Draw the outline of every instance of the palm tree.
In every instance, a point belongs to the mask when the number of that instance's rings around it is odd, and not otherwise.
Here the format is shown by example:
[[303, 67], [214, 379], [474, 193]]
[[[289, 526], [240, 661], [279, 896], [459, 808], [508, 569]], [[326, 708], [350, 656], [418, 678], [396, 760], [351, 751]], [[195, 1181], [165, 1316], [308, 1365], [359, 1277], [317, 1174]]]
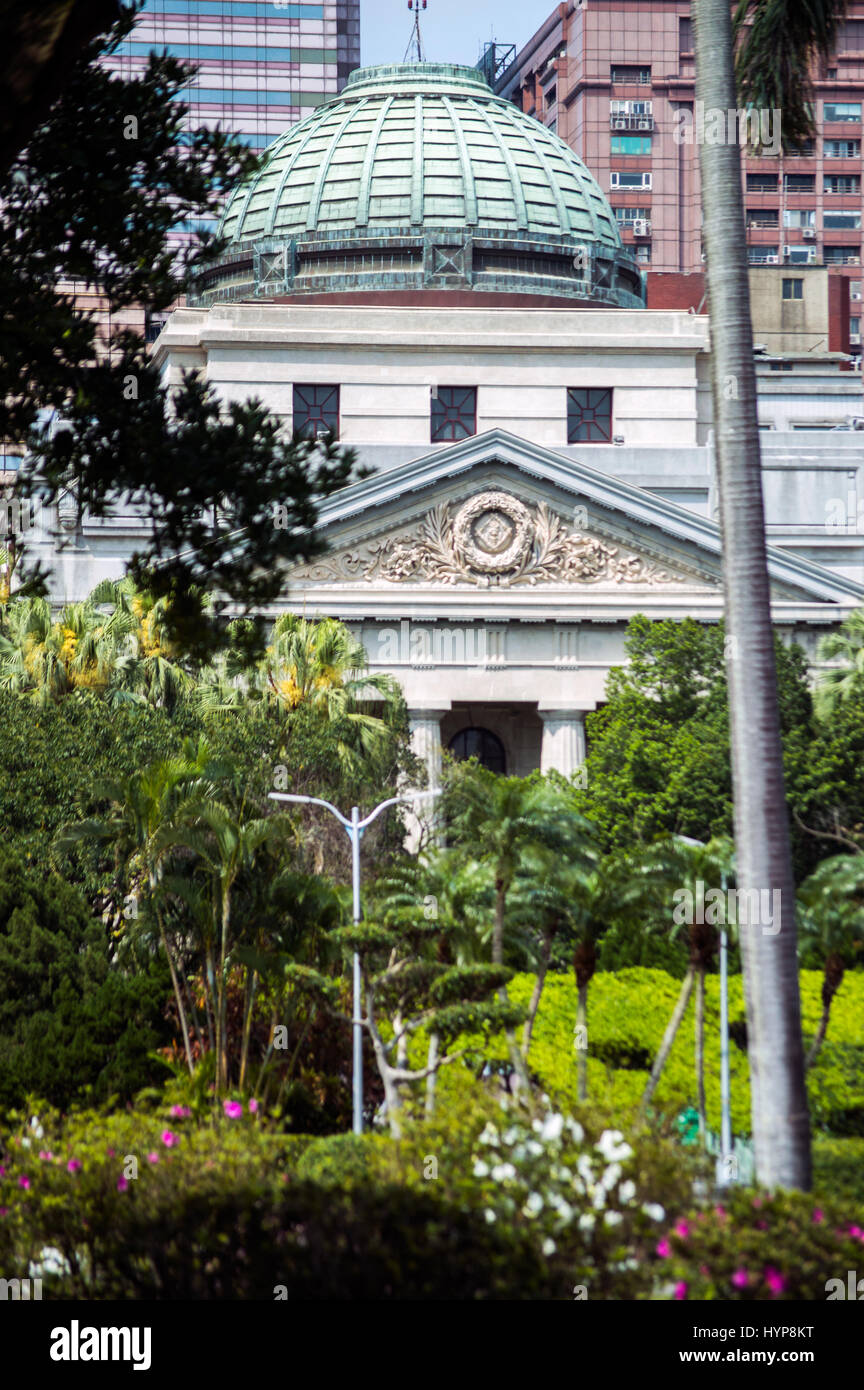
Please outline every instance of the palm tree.
[[[643, 1113], [650, 1104], [695, 989], [694, 1048], [697, 1101], [701, 1132], [705, 1133], [706, 1115], [704, 1055], [705, 978], [716, 954], [719, 927], [727, 920], [726, 901], [719, 907], [714, 900], [705, 907], [705, 888], [722, 890], [732, 877], [734, 862], [732, 841], [718, 837], [704, 844], [678, 835], [651, 846], [637, 856], [621, 860], [619, 870], [628, 880], [618, 899], [619, 909], [641, 909], [653, 928], [658, 925], [675, 937], [686, 926], [689, 948], [688, 965], [675, 1006], [669, 1020], [641, 1101]], [[679, 904], [672, 906], [677, 892], [683, 896], [679, 907], [694, 910], [678, 912]]]
[[802, 952], [815, 957], [823, 966], [822, 1016], [806, 1060], [807, 1070], [813, 1066], [826, 1036], [832, 1001], [842, 983], [846, 969], [860, 961], [864, 950], [864, 855], [840, 855], [824, 860], [800, 887]]
[[[494, 898], [491, 958], [493, 966], [503, 964], [508, 899], [520, 870], [531, 854], [574, 855], [580, 838], [592, 833], [587, 821], [574, 811], [566, 791], [539, 777], [500, 776], [471, 760], [453, 765], [441, 807], [449, 839], [491, 866], [494, 884]], [[513, 1065], [523, 1084], [529, 1083], [523, 1054], [509, 1029], [507, 1037]], [[500, 996], [503, 1003], [507, 995], [502, 985]]]
[[[164, 833], [162, 844], [191, 851], [196, 861], [196, 871], [202, 871], [209, 885], [213, 930], [207, 937], [207, 979], [216, 983], [212, 1010], [215, 1021], [216, 1074], [217, 1090], [225, 1090], [229, 1079], [229, 1049], [227, 1004], [229, 955], [235, 942], [232, 919], [233, 895], [241, 874], [253, 868], [261, 850], [285, 832], [283, 818], [278, 816], [245, 820], [228, 805], [209, 798], [185, 802], [182, 821]], [[251, 1009], [252, 1001], [247, 998], [247, 1011]]]
[[[745, 890], [780, 890], [781, 929], [772, 935], [746, 930], [740, 936], [750, 1043], [752, 1118], [757, 1178], [766, 1185], [809, 1189], [811, 1178], [810, 1137], [798, 981], [793, 877], [785, 796], [766, 549], [755, 378], [739, 146], [729, 142], [700, 145], [704, 237], [711, 318], [711, 362], [726, 615], [731, 749], [739, 886]], [[738, 57], [742, 104], [783, 113], [786, 135], [798, 140], [812, 124], [806, 107], [810, 59], [828, 52], [845, 5], [836, 0], [805, 6], [786, 0], [741, 0], [737, 14], [742, 40]], [[738, 110], [732, 20], [728, 0], [694, 0], [697, 94], [706, 111], [725, 113]]]
[[169, 601], [138, 589], [129, 577], [119, 581], [104, 580], [89, 596], [88, 604], [100, 611], [107, 606], [110, 610], [94, 630], [94, 638], [108, 647], [111, 653], [111, 673], [109, 696], [115, 704], [129, 699], [170, 709], [193, 689], [193, 679], [181, 664], [178, 649], [168, 640], [166, 627]]
[[194, 1069], [186, 1006], [180, 981], [182, 967], [168, 936], [165, 909], [165, 885], [166, 863], [178, 844], [177, 827], [185, 817], [190, 794], [208, 795], [227, 773], [225, 767], [213, 761], [205, 744], [187, 741], [180, 756], [158, 760], [146, 769], [122, 781], [105, 782], [97, 789], [100, 799], [108, 803], [108, 814], [64, 826], [57, 836], [57, 847], [64, 850], [81, 840], [94, 840], [114, 847], [117, 863], [132, 888], [147, 897], [156, 921], [159, 938], [168, 963], [189, 1071]]
[[838, 631], [829, 634], [820, 641], [817, 654], [820, 661], [841, 661], [842, 665], [820, 672], [816, 693], [817, 710], [823, 717], [829, 715], [837, 702], [849, 698], [857, 687], [864, 672], [864, 607], [852, 612]]

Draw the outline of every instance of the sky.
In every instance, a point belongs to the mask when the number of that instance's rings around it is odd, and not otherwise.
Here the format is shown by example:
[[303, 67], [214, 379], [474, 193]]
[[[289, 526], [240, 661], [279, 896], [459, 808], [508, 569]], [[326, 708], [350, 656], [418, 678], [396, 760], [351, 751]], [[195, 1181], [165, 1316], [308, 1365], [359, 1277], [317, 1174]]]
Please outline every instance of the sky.
[[[427, 59], [431, 61], [448, 61], [472, 65], [476, 63], [484, 43], [494, 37], [499, 43], [516, 45], [519, 50], [556, 7], [553, 0], [453, 0], [428, 0], [428, 9], [420, 14]], [[406, 0], [361, 0], [361, 60], [363, 65], [402, 62], [411, 36], [413, 19]]]

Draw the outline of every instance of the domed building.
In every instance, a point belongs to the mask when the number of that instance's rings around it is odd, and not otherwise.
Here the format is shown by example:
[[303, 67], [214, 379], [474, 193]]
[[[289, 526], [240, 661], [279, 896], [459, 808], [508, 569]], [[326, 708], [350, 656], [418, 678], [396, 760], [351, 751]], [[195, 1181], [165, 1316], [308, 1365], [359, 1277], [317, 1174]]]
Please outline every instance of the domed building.
[[635, 260], [624, 248], [606, 198], [581, 161], [560, 138], [497, 96], [476, 69], [431, 63], [356, 70], [342, 92], [270, 146], [262, 170], [230, 196], [219, 231], [230, 243], [222, 262], [201, 281], [200, 302], [289, 295], [319, 302], [349, 295], [364, 301], [432, 303], [440, 291], [484, 293], [496, 303], [567, 301], [638, 309], [644, 305], [643, 279]]
[[[622, 245], [606, 196], [573, 152], [548, 130], [494, 94], [478, 71], [437, 63], [358, 70], [341, 93], [275, 142], [258, 174], [232, 192], [224, 211], [225, 253], [201, 279], [195, 299], [172, 315], [154, 348], [168, 384], [195, 367], [226, 401], [256, 396], [292, 430], [329, 433], [353, 448], [366, 475], [329, 498], [319, 514], [329, 553], [287, 572], [279, 610], [339, 617], [365, 645], [373, 670], [394, 674], [405, 690], [415, 741], [435, 784], [443, 750], [478, 756], [497, 771], [524, 774], [538, 767], [572, 774], [585, 758], [585, 714], [602, 702], [609, 668], [621, 661], [626, 624], [633, 615], [718, 622], [723, 605], [712, 444], [708, 319], [688, 312], [646, 309], [640, 268]], [[864, 600], [863, 537], [828, 532], [827, 510], [859, 474], [859, 434], [767, 436], [763, 459], [774, 617], [779, 629], [813, 652], [820, 637]], [[121, 571], [142, 530], [134, 515], [84, 525], [60, 569], [68, 598]]]

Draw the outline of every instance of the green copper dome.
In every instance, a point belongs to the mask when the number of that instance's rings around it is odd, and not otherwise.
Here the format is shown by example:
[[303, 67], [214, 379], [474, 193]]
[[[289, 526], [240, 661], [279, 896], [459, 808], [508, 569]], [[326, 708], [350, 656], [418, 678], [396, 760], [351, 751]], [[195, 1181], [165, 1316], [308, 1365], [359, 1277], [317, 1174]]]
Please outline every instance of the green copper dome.
[[343, 91], [270, 145], [259, 173], [233, 190], [219, 230], [229, 243], [218, 265], [200, 281], [198, 299], [376, 290], [465, 289], [574, 298], [589, 302], [639, 307], [644, 303], [642, 279], [635, 261], [621, 245], [616, 223], [602, 191], [576, 154], [556, 135], [493, 92], [478, 69], [432, 63], [366, 68], [353, 73]]

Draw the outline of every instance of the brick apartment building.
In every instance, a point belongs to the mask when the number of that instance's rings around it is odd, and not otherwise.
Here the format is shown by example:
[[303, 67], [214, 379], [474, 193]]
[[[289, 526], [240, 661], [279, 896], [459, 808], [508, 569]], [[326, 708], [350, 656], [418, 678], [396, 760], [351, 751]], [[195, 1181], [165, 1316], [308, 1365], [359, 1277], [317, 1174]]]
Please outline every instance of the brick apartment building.
[[[648, 274], [648, 307], [688, 307], [701, 299], [702, 260], [698, 144], [675, 140], [684, 110], [693, 113], [695, 100], [695, 58], [689, 0], [578, 0], [560, 4], [496, 80], [496, 90], [558, 133], [580, 155], [599, 182], [616, 214], [624, 243], [631, 246]], [[864, 3], [852, 1], [833, 56], [814, 75], [817, 133], [808, 151], [794, 156], [745, 157], [745, 230], [751, 265], [824, 266], [849, 284], [831, 296], [832, 306], [849, 297], [849, 315], [833, 316], [828, 349], [861, 353], [862, 159], [862, 110], [864, 106]]]

